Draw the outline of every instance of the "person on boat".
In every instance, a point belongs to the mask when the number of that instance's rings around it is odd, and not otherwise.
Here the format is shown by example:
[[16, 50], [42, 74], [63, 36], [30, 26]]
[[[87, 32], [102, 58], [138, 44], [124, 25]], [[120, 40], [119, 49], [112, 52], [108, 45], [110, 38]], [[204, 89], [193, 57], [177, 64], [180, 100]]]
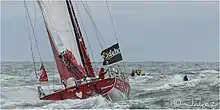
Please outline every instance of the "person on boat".
[[76, 67], [77, 67], [77, 62], [71, 51], [67, 50], [65, 54], [64, 52], [64, 56], [63, 54], [64, 57], [68, 62], [71, 66]]
[[103, 67], [100, 69], [99, 76], [100, 79], [104, 79], [106, 77], [104, 77], [107, 72], [108, 71], [105, 72]]
[[65, 63], [69, 65], [70, 67], [70, 65], [74, 67], [78, 66], [77, 65], [77, 62], [75, 58], [72, 54], [72, 52], [67, 49], [67, 50], [62, 52], [59, 56], [59, 58], [61, 58], [64, 62]]
[[39, 97], [45, 96], [45, 93], [44, 93], [42, 88], [39, 86], [38, 85], [38, 89]]
[[78, 68], [81, 73], [86, 73], [86, 72], [85, 68], [81, 65], [78, 65]]
[[131, 76], [135, 76], [135, 70], [132, 70]]
[[82, 73], [86, 71], [82, 69], [84, 68], [82, 67], [81, 69], [80, 65], [78, 65], [77, 61], [73, 55], [72, 52], [67, 49], [66, 51], [62, 52], [59, 56], [66, 65], [71, 69], [77, 70], [78, 71]]
[[136, 73], [139, 77], [141, 73], [141, 70], [140, 69], [136, 69]]
[[138, 69], [139, 75], [142, 75], [142, 73], [141, 69]]
[[183, 81], [188, 81], [188, 78], [186, 74], [183, 79]]
[[64, 86], [65, 90], [67, 86], [67, 85], [63, 80], [61, 81]]

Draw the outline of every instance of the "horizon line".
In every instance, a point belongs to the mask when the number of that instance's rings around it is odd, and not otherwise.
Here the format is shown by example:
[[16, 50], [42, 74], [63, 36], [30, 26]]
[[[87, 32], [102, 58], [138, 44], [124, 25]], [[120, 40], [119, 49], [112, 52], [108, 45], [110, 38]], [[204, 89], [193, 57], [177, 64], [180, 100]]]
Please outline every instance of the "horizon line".
[[[145, 61], [124, 61], [122, 62], [129, 63], [137, 63], [152, 62], [163, 62], [170, 63], [168, 62], [173, 63], [187, 62], [191, 62], [194, 63], [192, 62], [197, 63], [205, 63], [203, 62], [208, 63], [220, 63], [220, 61], [185, 61], [187, 60], [179, 61], [171, 61], [157, 60], [147, 60]], [[10, 62], [33, 62], [33, 61], [27, 60], [6, 60], [4, 61], [0, 61], [1, 63]], [[56, 62], [53, 60], [43, 60], [43, 62]], [[91, 61], [94, 62], [103, 62], [101, 61]], [[42, 62], [40, 61], [35, 61], [36, 62]]]

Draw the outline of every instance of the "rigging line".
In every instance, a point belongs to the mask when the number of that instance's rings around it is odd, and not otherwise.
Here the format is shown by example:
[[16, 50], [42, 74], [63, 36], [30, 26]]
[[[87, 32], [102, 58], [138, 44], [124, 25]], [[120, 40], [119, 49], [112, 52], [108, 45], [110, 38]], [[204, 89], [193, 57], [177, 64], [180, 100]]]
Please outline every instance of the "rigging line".
[[[74, 27], [72, 26], [71, 20], [68, 22], [69, 28], [71, 28], [70, 31], [71, 31], [72, 36], [76, 36], [74, 35], [75, 32], [74, 32]], [[73, 39], [72, 39], [74, 43], [74, 39], [75, 39], [75, 37], [72, 37]], [[75, 52], [78, 48], [74, 48]], [[74, 50], [71, 48], [71, 50]], [[71, 43], [72, 46], [72, 43]], [[73, 29], [72, 28], [73, 28]]]
[[34, 31], [36, 27], [36, 5], [34, 1]]
[[[93, 19], [92, 20], [91, 10], [87, 2], [87, 0], [85, 2], [86, 6], [84, 6], [88, 8], [88, 12], [90, 12], [87, 14], [90, 14], [92, 21]], [[97, 28], [96, 29], [100, 35], [101, 40], [105, 43], [106, 46], [105, 40], [103, 38], [100, 31], [99, 30], [97, 26], [96, 26]], [[94, 21], [94, 25], [96, 25], [95, 23]]]
[[[92, 20], [91, 10], [87, 2], [87, 0], [85, 2], [86, 6], [84, 6], [88, 8], [88, 14], [90, 14], [92, 21], [93, 19]], [[105, 40], [103, 38], [100, 31], [99, 30], [97, 26], [96, 26], [97, 28], [96, 29], [100, 35], [101, 40], [105, 43], [106, 46]], [[94, 25], [96, 25], [95, 23], [94, 21]], [[82, 3], [83, 3], [83, 2], [82, 1]]]
[[[38, 77], [36, 70], [36, 64], [34, 58], [33, 48], [32, 45], [31, 40], [32, 42], [31, 37], [29, 27], [28, 23], [29, 25], [28, 20], [28, 18], [26, 9], [24, 10], [25, 12], [25, 16], [26, 14], [25, 18], [27, 27], [29, 40], [31, 52], [32, 58], [34, 69], [35, 75], [37, 80], [38, 79], [37, 75]], [[25, 3], [25, 0], [24, 1]], [[24, 8], [25, 8], [25, 7], [24, 6]]]
[[78, 11], [79, 17], [82, 22], [81, 21], [82, 25], [82, 29], [85, 33], [86, 39], [88, 43], [88, 46], [92, 56], [93, 61], [95, 61], [95, 60], [92, 49], [91, 50], [91, 46], [89, 40], [88, 35], [85, 28], [83, 23], [83, 19], [80, 13], [79, 7], [78, 6], [76, 2], [75, 5], [76, 3], [76, 8]]
[[[36, 27], [36, 7], [34, 2], [34, 13], [35, 11], [34, 16], [34, 31]], [[36, 57], [36, 54], [35, 55]]]
[[95, 28], [96, 37], [102, 50], [103, 50], [104, 47], [103, 46], [101, 42], [100, 36], [98, 35], [101, 35], [98, 29], [97, 29], [95, 24], [93, 20], [91, 15], [90, 14], [91, 11], [90, 10], [88, 11], [85, 6], [82, 0], [81, 2], [85, 10], [89, 17], [92, 22], [92, 23]]
[[85, 3], [88, 9], [89, 13], [91, 13], [91, 10], [87, 2], [89, 1], [85, 0]]
[[[52, 67], [52, 70], [53, 80], [52, 84], [53, 82], [53, 91], [54, 89], [54, 83], [55, 85], [54, 78], [54, 72], [55, 74], [54, 70], [54, 68], [55, 70], [54, 65]], [[55, 63], [53, 59], [52, 62], [52, 64], [54, 64]]]
[[[96, 30], [95, 29], [96, 37], [102, 50], [104, 49], [101, 41], [102, 40], [106, 47], [106, 45], [105, 40], [103, 38], [98, 28], [92, 18], [91, 11], [87, 3], [87, 2], [86, 0], [86, 4], [88, 8], [88, 11], [84, 3], [83, 2], [82, 0], [81, 2], [85, 10], [93, 24], [93, 26], [94, 26]], [[99, 37], [99, 35], [100, 35], [100, 36]], [[94, 71], [95, 73], [95, 70]], [[97, 71], [96, 72], [97, 74]]]
[[113, 21], [113, 20], [110, 10], [108, 3], [108, 1], [106, 0], [106, 3], [109, 15], [111, 20], [111, 24], [116, 38], [117, 43], [118, 41], [117, 34], [115, 28]]
[[[80, 2], [81, 2], [86, 12], [89, 15], [89, 17], [92, 22], [92, 23], [96, 29], [97, 38], [98, 38], [99, 43], [102, 49], [104, 49], [102, 44], [101, 44], [101, 40], [103, 40], [104, 44], [106, 45], [106, 43], [103, 38], [97, 26], [96, 26], [96, 24], [95, 24], [94, 20], [92, 18], [91, 14], [88, 11], [86, 8], [85, 4], [83, 3], [83, 1]], [[101, 37], [99, 38], [99, 37]], [[101, 39], [100, 39], [101, 38]]]
[[[117, 34], [115, 28], [112, 16], [108, 3], [108, 1], [106, 0], [106, 3], [109, 14], [111, 21], [112, 26], [116, 39], [117, 42], [119, 42]], [[122, 60], [123, 67], [125, 72], [126, 72], [125, 62], [123, 61]], [[122, 53], [123, 53], [123, 52], [122, 51]]]
[[[52, 30], [52, 28], [50, 29], [51, 31], [51, 33], [56, 33], [58, 37], [54, 38], [51, 39], [55, 40], [53, 39], [59, 39], [59, 43], [60, 41], [59, 45], [60, 43], [63, 44], [63, 41], [59, 38], [61, 38], [57, 30]], [[44, 13], [46, 17], [47, 15], [47, 19], [49, 24], [54, 24], [52, 22], [54, 21], [49, 18], [50, 15], [42, 12], [42, 11], [41, 9], [41, 14], [45, 20]], [[42, 8], [44, 6], [45, 13], [46, 11], [47, 13], [49, 9], [45, 6], [43, 5], [45, 5], [42, 1]], [[61, 49], [64, 50], [64, 48], [62, 45]], [[73, 32], [71, 31], [70, 29], [71, 33]], [[37, 1], [40, 2], [39, 0]], [[50, 7], [52, 8], [51, 5]], [[40, 8], [41, 8], [41, 7], [40, 6]], [[46, 24], [46, 21], [45, 22]], [[68, 24], [69, 24], [69, 23], [68, 22]], [[48, 28], [49, 28], [49, 27], [48, 26]], [[72, 34], [72, 35], [73, 35], [74, 34]]]
[[[83, 46], [81, 41], [80, 43], [80, 39], [81, 39], [83, 40], [81, 31], [77, 20], [75, 12], [73, 8], [72, 2], [67, 0], [66, 1], [66, 2], [68, 10], [70, 17], [70, 19], [72, 23], [74, 30], [77, 43], [79, 50], [79, 51], [81, 58], [83, 66], [86, 66], [86, 60], [85, 56], [83, 52], [83, 48], [84, 44]], [[86, 75], [89, 76], [89, 73], [88, 68], [85, 68], [86, 72]]]
[[30, 15], [28, 9], [27, 5], [25, 0], [24, 0], [25, 8], [27, 12], [28, 19], [30, 23], [33, 34], [34, 38], [37, 48], [40, 59], [41, 63], [43, 63], [42, 58], [40, 52], [40, 51], [37, 40], [35, 34], [35, 33], [32, 22], [31, 21]]

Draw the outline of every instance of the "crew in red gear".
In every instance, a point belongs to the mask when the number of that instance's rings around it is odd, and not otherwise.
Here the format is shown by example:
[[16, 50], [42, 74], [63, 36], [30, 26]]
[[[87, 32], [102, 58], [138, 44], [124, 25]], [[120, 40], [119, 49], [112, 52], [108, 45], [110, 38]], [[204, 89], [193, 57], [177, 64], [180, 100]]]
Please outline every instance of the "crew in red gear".
[[76, 67], [77, 67], [78, 63], [77, 65], [77, 61], [74, 56], [73, 56], [71, 51], [67, 50], [64, 54], [63, 56], [66, 61], [67, 59], [67, 61], [71, 66]]
[[99, 77], [100, 79], [104, 79], [104, 75], [107, 73], [104, 71], [104, 68], [101, 68], [99, 73]]

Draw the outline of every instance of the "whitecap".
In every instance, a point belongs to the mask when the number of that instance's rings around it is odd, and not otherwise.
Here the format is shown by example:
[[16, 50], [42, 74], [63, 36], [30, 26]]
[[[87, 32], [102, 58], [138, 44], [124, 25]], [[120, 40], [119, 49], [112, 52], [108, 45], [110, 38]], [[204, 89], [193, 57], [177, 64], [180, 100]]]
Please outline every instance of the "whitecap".
[[220, 72], [215, 70], [202, 70], [204, 71], [200, 71], [200, 73], [208, 73], [215, 74], [219, 74]]

